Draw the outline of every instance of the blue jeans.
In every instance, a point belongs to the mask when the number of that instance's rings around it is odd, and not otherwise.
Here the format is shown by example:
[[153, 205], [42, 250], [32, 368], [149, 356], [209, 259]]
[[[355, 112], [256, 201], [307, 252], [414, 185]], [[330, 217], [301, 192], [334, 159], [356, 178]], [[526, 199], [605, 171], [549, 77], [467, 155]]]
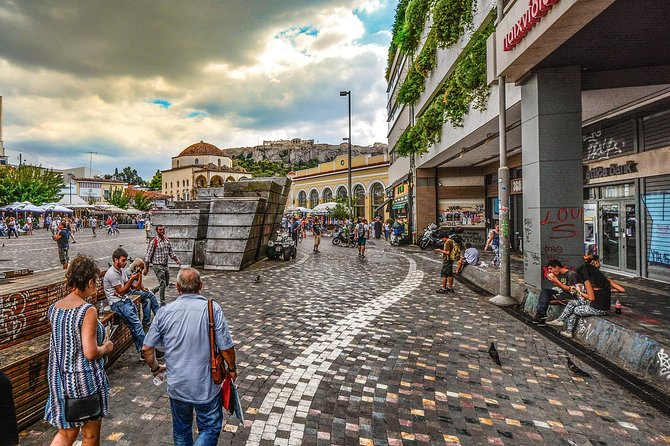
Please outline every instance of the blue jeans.
[[[223, 418], [223, 413], [220, 392], [216, 396], [212, 401], [202, 404], [187, 403], [170, 397], [170, 403], [173, 420], [173, 441], [175, 446], [216, 446], [222, 428]], [[193, 440], [193, 413], [194, 409], [196, 414], [196, 419], [199, 433], [194, 443]]]
[[138, 352], [140, 352], [142, 348], [145, 335], [144, 331], [139, 319], [136, 307], [130, 300], [126, 299], [113, 303], [111, 306], [112, 311], [116, 312], [128, 326], [131, 332], [135, 346]]
[[148, 326], [151, 322], [151, 311], [155, 315], [160, 308], [158, 301], [154, 293], [148, 290], [147, 291], [135, 290], [130, 293], [133, 295], [139, 295], [141, 298], [142, 311], [143, 315], [142, 324]]

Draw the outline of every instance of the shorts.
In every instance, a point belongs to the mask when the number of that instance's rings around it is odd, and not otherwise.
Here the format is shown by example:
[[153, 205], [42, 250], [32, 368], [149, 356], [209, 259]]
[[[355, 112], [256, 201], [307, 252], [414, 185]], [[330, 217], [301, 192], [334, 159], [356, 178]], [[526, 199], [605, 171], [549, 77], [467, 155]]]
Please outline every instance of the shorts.
[[317, 245], [319, 245], [321, 240], [321, 235], [319, 234], [320, 235], [315, 235], [314, 238], [314, 243]]
[[69, 248], [58, 248], [59, 259], [61, 264], [65, 265], [65, 264], [69, 263], [69, 259], [68, 252]]
[[440, 276], [443, 277], [453, 277], [453, 260], [449, 260], [447, 261], [443, 261], [443, 264], [441, 270]]
[[361, 246], [365, 246], [366, 244], [366, 237], [361, 237], [359, 236], [357, 240], [358, 240], [358, 245]]

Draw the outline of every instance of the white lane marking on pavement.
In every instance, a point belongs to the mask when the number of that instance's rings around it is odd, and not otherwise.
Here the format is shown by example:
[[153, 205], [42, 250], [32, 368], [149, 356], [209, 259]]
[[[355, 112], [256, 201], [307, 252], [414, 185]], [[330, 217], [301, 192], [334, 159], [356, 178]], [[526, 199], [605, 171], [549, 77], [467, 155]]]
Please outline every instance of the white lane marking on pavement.
[[[279, 426], [290, 427], [288, 445], [301, 445], [304, 434], [305, 421], [313, 398], [322, 380], [334, 361], [362, 330], [381, 314], [398, 301], [413, 292], [422, 282], [424, 275], [417, 267], [416, 262], [407, 256], [400, 255], [409, 261], [409, 270], [407, 276], [400, 284], [352, 312], [334, 325], [289, 364], [265, 397], [259, 409], [260, 414], [269, 415], [268, 421], [254, 420], [246, 445], [257, 445], [263, 440], [275, 440]], [[297, 403], [297, 407], [285, 405], [288, 400]], [[271, 413], [274, 407], [281, 408], [281, 413]]]
[[422, 254], [414, 253], [415, 256], [420, 257], [426, 260], [437, 263], [442, 263], [442, 261], [438, 259], [428, 257], [428, 256]]

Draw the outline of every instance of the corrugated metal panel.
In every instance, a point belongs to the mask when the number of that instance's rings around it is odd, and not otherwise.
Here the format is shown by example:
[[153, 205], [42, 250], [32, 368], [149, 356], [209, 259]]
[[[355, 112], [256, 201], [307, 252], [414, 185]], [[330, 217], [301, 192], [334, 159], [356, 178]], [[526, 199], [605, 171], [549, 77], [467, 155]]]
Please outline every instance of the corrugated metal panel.
[[646, 193], [641, 197], [646, 217], [648, 275], [652, 278], [665, 281], [669, 281], [670, 265], [670, 175], [651, 177], [646, 179]]
[[670, 111], [666, 111], [661, 113], [644, 118], [643, 123], [644, 140], [645, 150], [651, 150], [670, 146]]

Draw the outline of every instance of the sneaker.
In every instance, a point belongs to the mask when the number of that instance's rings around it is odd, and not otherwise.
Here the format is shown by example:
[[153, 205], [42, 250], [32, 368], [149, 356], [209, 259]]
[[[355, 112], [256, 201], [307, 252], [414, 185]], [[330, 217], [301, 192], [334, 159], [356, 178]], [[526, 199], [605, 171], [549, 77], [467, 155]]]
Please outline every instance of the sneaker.
[[554, 326], [562, 327], [564, 325], [564, 321], [558, 320], [559, 319], [555, 319], [546, 323], [547, 325]]
[[443, 288], [440, 288], [436, 290], [436, 293], [440, 294], [444, 294], [448, 292], [448, 290]]
[[537, 315], [533, 318], [532, 323], [535, 325], [542, 326], [546, 326], [546, 317], [542, 317], [542, 316]]
[[567, 338], [571, 338], [573, 337], [573, 333], [566, 330], [567, 331], [562, 331], [561, 330], [560, 335], [565, 337]]

